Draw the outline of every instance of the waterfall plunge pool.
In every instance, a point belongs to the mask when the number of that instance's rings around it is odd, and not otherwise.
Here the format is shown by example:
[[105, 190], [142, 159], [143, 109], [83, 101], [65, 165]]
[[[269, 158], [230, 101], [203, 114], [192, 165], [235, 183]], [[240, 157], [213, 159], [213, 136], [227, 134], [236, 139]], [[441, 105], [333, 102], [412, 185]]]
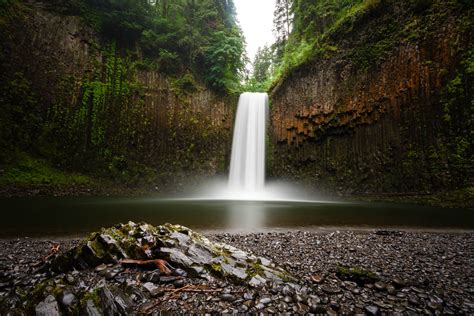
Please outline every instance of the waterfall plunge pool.
[[143, 221], [156, 225], [167, 222], [178, 223], [199, 231], [248, 232], [282, 231], [302, 229], [307, 230], [330, 229], [365, 229], [380, 228], [432, 230], [474, 230], [474, 212], [469, 209], [448, 209], [411, 205], [371, 203], [359, 203], [278, 201], [195, 200], [144, 198], [91, 197], [28, 197], [16, 198], [0, 199], [2, 218], [0, 225], [0, 237], [69, 237], [82, 236], [100, 228], [131, 220], [136, 222]]

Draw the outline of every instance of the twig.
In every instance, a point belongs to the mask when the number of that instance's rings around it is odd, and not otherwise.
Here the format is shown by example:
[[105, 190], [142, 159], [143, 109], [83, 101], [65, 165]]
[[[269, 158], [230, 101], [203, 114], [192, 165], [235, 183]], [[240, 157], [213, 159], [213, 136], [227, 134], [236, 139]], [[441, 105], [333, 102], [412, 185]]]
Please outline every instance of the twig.
[[123, 265], [129, 265], [144, 266], [153, 265], [157, 267], [161, 272], [166, 274], [168, 275], [172, 273], [171, 269], [173, 269], [173, 267], [166, 261], [162, 259], [143, 260], [129, 259], [123, 259], [119, 262]]
[[44, 263], [45, 262], [58, 253], [59, 253], [60, 248], [60, 244], [56, 244], [58, 245], [52, 245], [50, 250], [49, 254], [39, 259], [36, 263], [32, 264], [33, 267], [37, 267]]

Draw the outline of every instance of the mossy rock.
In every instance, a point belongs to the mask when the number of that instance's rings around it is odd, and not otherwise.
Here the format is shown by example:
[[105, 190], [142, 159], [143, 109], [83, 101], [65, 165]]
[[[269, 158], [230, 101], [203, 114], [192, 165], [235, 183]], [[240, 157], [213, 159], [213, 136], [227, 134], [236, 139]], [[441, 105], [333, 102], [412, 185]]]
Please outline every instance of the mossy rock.
[[337, 266], [336, 270], [336, 274], [341, 280], [350, 281], [356, 282], [357, 284], [361, 285], [378, 282], [381, 279], [373, 272], [360, 267]]
[[84, 269], [93, 268], [101, 264], [118, 263], [122, 259], [150, 260], [159, 259], [166, 260], [172, 267], [184, 269], [189, 275], [209, 279], [216, 277], [228, 279], [237, 284], [245, 283], [257, 279], [255, 286], [263, 286], [267, 283], [277, 283], [296, 280], [290, 274], [267, 259], [248, 254], [241, 250], [227, 244], [212, 242], [205, 237], [183, 226], [166, 224], [157, 227], [144, 223], [136, 223], [131, 222], [102, 229], [98, 232], [93, 233], [78, 246], [65, 253], [54, 258], [46, 267], [56, 272], [64, 272], [74, 269]]

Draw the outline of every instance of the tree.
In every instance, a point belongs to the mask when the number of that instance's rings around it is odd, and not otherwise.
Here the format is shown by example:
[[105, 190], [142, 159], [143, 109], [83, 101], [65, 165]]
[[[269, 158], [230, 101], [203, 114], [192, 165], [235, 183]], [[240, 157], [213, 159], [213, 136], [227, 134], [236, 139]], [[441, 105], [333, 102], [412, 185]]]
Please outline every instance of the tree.
[[273, 23], [274, 25], [274, 32], [276, 37], [276, 41], [273, 45], [273, 49], [275, 52], [275, 62], [278, 64], [281, 60], [283, 56], [285, 48], [287, 42], [292, 28], [293, 18], [292, 10], [293, 4], [293, 0], [276, 0]]
[[253, 78], [258, 82], [262, 83], [266, 81], [271, 77], [273, 56], [272, 51], [269, 47], [265, 46], [262, 48], [258, 48], [253, 64]]

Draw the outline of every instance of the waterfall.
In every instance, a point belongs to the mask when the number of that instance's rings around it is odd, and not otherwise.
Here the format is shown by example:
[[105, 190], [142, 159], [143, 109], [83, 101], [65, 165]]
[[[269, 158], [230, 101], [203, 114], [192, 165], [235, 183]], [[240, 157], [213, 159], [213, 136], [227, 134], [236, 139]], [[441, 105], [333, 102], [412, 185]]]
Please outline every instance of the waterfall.
[[247, 93], [240, 94], [235, 123], [233, 139], [231, 160], [229, 178], [229, 187], [231, 191], [243, 193], [254, 193], [263, 190], [265, 178], [265, 141], [266, 127], [268, 112], [268, 95], [265, 93]]

